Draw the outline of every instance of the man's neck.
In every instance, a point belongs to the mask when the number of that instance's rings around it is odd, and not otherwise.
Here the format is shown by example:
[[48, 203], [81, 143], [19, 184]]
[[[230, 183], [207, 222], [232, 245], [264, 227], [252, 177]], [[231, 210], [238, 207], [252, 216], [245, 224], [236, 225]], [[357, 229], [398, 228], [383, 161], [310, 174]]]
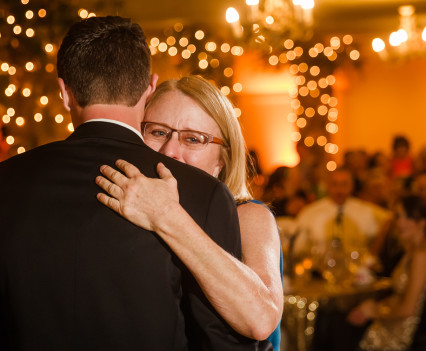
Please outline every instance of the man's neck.
[[143, 110], [141, 111], [137, 106], [133, 107], [129, 107], [122, 105], [113, 105], [95, 104], [82, 108], [78, 113], [78, 117], [74, 119], [78, 120], [76, 127], [80, 124], [93, 119], [105, 119], [118, 121], [126, 124], [134, 128], [140, 132], [141, 130], [141, 121], [143, 117]]

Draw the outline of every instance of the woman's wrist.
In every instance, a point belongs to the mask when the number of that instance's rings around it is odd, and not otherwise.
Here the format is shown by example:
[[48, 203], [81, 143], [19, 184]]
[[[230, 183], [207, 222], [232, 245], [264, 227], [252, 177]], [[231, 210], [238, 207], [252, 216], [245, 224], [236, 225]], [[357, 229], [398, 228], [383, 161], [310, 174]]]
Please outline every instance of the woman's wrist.
[[152, 225], [154, 229], [153, 230], [164, 239], [164, 235], [167, 235], [172, 233], [180, 221], [185, 220], [186, 216], [185, 217], [186, 212], [180, 204], [179, 202], [171, 202], [163, 209], [162, 213], [155, 217]]

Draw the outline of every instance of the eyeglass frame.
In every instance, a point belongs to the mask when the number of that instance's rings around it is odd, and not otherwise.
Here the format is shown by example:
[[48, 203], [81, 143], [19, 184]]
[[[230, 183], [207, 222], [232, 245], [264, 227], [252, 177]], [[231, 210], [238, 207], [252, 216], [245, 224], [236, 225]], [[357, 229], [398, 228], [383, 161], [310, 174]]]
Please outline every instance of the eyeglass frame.
[[165, 143], [169, 141], [171, 138], [174, 131], [178, 134], [178, 139], [181, 144], [181, 132], [189, 132], [198, 133], [206, 138], [207, 142], [201, 145], [205, 145], [203, 149], [206, 148], [209, 143], [216, 144], [226, 147], [228, 147], [227, 146], [223, 140], [212, 135], [211, 134], [195, 130], [188, 129], [184, 129], [180, 130], [172, 128], [166, 124], [154, 122], [148, 122], [142, 122], [141, 125], [141, 129], [143, 137], [145, 138], [145, 129], [147, 124], [152, 124], [161, 126], [166, 128], [171, 131], [167, 134], [167, 138], [165, 142]]

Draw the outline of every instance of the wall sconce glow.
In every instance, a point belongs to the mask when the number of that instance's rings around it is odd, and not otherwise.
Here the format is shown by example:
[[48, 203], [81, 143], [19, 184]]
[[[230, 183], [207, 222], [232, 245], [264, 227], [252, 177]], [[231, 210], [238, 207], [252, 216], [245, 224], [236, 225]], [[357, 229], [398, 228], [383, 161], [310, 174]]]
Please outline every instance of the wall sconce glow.
[[380, 52], [384, 50], [385, 48], [385, 43], [382, 39], [378, 38], [374, 38], [376, 39], [373, 39], [372, 44], [373, 50], [376, 52]]
[[226, 21], [231, 24], [231, 23], [235, 23], [239, 21], [239, 15], [236, 9], [232, 7], [229, 7], [226, 12]]
[[301, 0], [300, 3], [301, 3], [301, 7], [306, 10], [313, 9], [315, 5], [315, 4], [314, 0]]
[[398, 46], [400, 45], [408, 39], [408, 35], [406, 31], [402, 29], [400, 29], [396, 32], [392, 32], [390, 35], [389, 40], [390, 45], [394, 46]]
[[426, 41], [426, 27], [425, 27], [422, 33], [422, 37], [423, 41]]
[[250, 6], [254, 6], [259, 4], [259, 0], [246, 0], [246, 4]]

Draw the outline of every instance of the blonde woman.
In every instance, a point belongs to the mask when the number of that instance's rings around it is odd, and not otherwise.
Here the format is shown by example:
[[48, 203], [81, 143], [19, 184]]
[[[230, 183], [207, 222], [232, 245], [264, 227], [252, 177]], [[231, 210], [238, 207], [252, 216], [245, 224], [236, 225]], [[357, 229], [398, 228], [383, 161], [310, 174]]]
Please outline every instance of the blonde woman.
[[226, 252], [203, 232], [179, 204], [176, 180], [167, 168], [160, 162], [157, 169], [160, 179], [146, 178], [137, 168], [123, 160], [117, 160], [116, 165], [124, 174], [116, 171], [108, 166], [101, 166], [103, 177], [97, 177], [97, 184], [111, 196], [100, 193], [97, 199], [136, 225], [156, 232], [169, 246], [188, 268], [215, 309], [236, 331], [243, 335], [254, 339], [271, 341], [275, 350], [279, 350], [280, 338], [279, 325], [283, 308], [283, 293], [280, 266], [282, 272], [282, 258], [279, 237], [274, 217], [267, 207], [253, 200], [246, 186], [246, 148], [239, 124], [229, 101], [216, 87], [201, 77], [190, 76], [177, 80], [169, 80], [159, 85], [147, 106], [142, 130], [145, 142], [151, 148], [172, 158], [203, 170], [224, 182], [229, 188], [238, 206], [238, 211], [242, 245], [242, 262]]

